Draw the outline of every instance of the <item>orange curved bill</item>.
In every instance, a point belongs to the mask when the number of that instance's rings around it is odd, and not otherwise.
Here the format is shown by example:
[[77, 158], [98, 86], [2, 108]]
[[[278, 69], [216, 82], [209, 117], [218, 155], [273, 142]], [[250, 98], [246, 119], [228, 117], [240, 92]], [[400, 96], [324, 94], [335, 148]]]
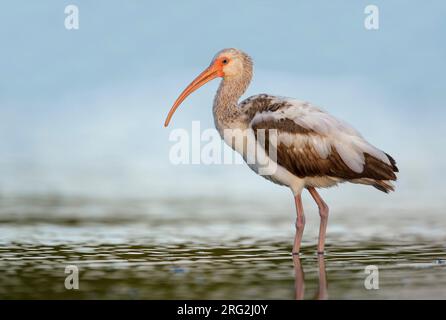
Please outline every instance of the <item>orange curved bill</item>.
[[193, 92], [208, 82], [216, 78], [217, 77], [221, 76], [221, 72], [215, 65], [211, 65], [192, 81], [180, 95], [175, 102], [171, 108], [169, 112], [165, 121], [164, 126], [167, 127], [174, 113], [181, 103]]

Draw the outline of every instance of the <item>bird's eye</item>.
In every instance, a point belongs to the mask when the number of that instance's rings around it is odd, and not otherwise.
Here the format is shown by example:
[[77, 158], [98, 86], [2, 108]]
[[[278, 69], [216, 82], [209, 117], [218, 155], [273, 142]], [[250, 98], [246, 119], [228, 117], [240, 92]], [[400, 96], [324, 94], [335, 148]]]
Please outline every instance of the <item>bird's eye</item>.
[[228, 62], [228, 58], [227, 60], [226, 58], [222, 60], [223, 65], [224, 64], [227, 64]]

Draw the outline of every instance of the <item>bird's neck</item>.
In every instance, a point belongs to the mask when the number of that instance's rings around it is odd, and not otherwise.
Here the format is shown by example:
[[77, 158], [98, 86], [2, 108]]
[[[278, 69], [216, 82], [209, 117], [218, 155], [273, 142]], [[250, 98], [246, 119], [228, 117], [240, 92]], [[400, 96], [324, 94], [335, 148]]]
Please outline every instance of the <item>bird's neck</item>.
[[223, 78], [221, 82], [214, 100], [213, 110], [215, 125], [220, 132], [225, 129], [235, 127], [241, 120], [241, 112], [238, 106], [238, 101], [249, 85], [251, 78], [251, 73], [240, 77]]

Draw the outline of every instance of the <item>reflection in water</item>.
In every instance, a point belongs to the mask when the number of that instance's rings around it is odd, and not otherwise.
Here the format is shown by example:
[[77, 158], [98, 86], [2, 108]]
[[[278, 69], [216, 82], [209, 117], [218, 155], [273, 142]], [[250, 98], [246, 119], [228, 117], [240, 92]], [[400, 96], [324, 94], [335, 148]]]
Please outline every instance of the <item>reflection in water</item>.
[[324, 300], [328, 299], [328, 286], [326, 273], [325, 266], [325, 259], [324, 255], [319, 254], [318, 257], [319, 280], [319, 289], [317, 295], [317, 299], [320, 300]]
[[[318, 254], [317, 262], [318, 266], [318, 289], [314, 299], [319, 300], [324, 300], [328, 299], [328, 287], [325, 266], [325, 259], [324, 255]], [[299, 255], [293, 255], [293, 259], [295, 274], [295, 284], [296, 300], [303, 300], [305, 291], [305, 278], [302, 266]]]
[[301, 263], [299, 255], [295, 254], [297, 255], [293, 255], [293, 260], [295, 272], [295, 284], [296, 300], [303, 300], [304, 296], [304, 292], [305, 286], [303, 269]]

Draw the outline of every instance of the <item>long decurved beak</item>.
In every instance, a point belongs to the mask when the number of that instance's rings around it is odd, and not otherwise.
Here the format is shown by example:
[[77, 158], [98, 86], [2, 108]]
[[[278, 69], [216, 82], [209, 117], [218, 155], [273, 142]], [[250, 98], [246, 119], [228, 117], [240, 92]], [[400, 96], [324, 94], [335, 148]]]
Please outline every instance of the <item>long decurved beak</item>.
[[171, 108], [169, 112], [165, 121], [164, 126], [167, 127], [172, 117], [176, 110], [183, 101], [193, 92], [208, 82], [220, 76], [224, 76], [221, 70], [216, 64], [212, 64], [193, 80], [180, 95], [175, 102]]

